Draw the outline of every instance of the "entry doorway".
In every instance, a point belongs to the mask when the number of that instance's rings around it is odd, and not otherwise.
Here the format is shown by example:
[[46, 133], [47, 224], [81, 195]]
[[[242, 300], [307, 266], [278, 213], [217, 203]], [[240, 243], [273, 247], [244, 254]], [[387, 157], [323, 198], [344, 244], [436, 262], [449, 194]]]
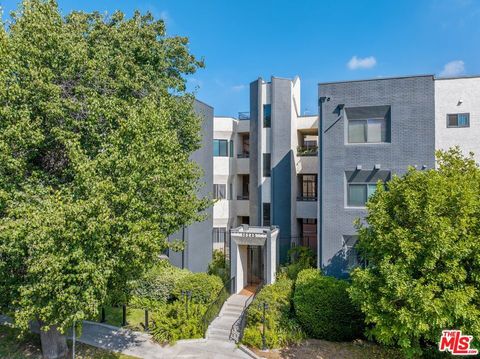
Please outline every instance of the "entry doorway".
[[264, 251], [263, 246], [253, 246], [249, 245], [247, 255], [248, 256], [247, 261], [248, 264], [247, 269], [247, 282], [248, 286], [256, 287], [257, 286], [264, 281]]

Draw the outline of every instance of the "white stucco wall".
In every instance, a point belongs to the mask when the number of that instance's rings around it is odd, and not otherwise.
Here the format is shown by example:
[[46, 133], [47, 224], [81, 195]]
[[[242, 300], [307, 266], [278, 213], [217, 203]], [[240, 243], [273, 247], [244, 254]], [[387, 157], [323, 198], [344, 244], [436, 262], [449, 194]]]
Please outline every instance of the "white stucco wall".
[[[475, 153], [476, 160], [480, 163], [480, 77], [473, 77], [471, 78], [439, 79], [435, 79], [435, 135], [436, 149], [441, 149], [445, 150], [458, 144], [466, 155], [471, 151]], [[447, 114], [454, 114], [457, 113], [470, 113], [470, 127], [462, 128], [447, 128]], [[460, 99], [463, 102], [459, 103]]]

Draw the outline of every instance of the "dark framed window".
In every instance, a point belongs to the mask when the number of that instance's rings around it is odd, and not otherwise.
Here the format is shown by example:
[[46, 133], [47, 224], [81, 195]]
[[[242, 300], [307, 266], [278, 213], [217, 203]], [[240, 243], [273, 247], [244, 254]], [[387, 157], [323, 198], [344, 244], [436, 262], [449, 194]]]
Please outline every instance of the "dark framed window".
[[249, 135], [243, 135], [242, 138], [242, 153], [243, 157], [249, 157]]
[[387, 122], [385, 118], [372, 118], [370, 119], [360, 119], [348, 120], [348, 143], [381, 143], [386, 142]]
[[447, 117], [447, 127], [451, 128], [462, 127], [469, 127], [470, 123], [470, 114], [468, 113], [461, 113], [457, 114], [448, 114]]
[[214, 139], [213, 148], [213, 155], [217, 157], [228, 157], [228, 140], [222, 140]]
[[315, 174], [306, 174], [304, 175], [299, 175], [300, 179], [300, 187], [299, 200], [313, 200], [313, 201], [317, 199], [317, 190], [316, 192], [317, 184], [317, 175]]
[[348, 195], [347, 202], [348, 206], [353, 207], [365, 207], [369, 197], [376, 191], [376, 183], [348, 183]]
[[213, 195], [214, 199], [225, 199], [226, 197], [226, 184], [214, 184], [213, 187]]
[[213, 243], [225, 243], [226, 241], [226, 235], [227, 231], [226, 228], [222, 227], [214, 227], [212, 233], [212, 237]]
[[264, 105], [263, 106], [263, 127], [266, 128], [270, 128], [271, 126], [271, 104], [266, 104]]
[[270, 226], [271, 222], [270, 219], [270, 203], [263, 203], [263, 226]]
[[271, 175], [271, 154], [269, 153], [264, 153], [263, 156], [263, 177], [270, 177]]
[[230, 140], [229, 144], [230, 143], [229, 153], [230, 157], [233, 157], [234, 153], [234, 145], [233, 140]]

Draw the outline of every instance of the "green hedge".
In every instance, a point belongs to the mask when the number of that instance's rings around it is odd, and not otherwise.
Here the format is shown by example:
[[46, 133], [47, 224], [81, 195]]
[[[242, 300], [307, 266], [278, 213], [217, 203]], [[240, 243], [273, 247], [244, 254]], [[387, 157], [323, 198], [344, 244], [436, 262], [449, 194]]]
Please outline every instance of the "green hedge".
[[363, 316], [357, 307], [353, 305], [347, 292], [349, 285], [348, 281], [336, 279], [332, 277], [324, 276], [316, 269], [307, 269], [302, 271], [298, 274], [293, 301], [296, 315], [300, 323], [310, 337], [334, 341], [349, 341], [361, 337], [364, 329], [364, 325]]
[[168, 343], [172, 344], [181, 339], [186, 339], [203, 338], [203, 332], [202, 319], [207, 307], [205, 304], [201, 304], [189, 302], [187, 307], [185, 301], [176, 301], [171, 303], [160, 305], [152, 315], [153, 326], [151, 333], [154, 340], [162, 344]]
[[173, 296], [178, 299], [181, 299], [181, 291], [191, 291], [192, 296], [191, 298], [193, 302], [207, 304], [213, 301], [217, 296], [223, 286], [223, 283], [220, 277], [213, 275], [209, 275], [205, 273], [189, 273], [189, 274], [178, 280], [173, 291]]
[[154, 266], [151, 270], [147, 272], [145, 276], [134, 284], [134, 296], [144, 299], [157, 301], [165, 303], [173, 299], [173, 292], [178, 282], [190, 274], [192, 273], [185, 269], [180, 269], [170, 264], [168, 260], [160, 260], [158, 264]]
[[262, 331], [263, 303], [268, 303], [268, 308], [266, 311], [266, 343], [269, 348], [279, 348], [299, 341], [304, 338], [303, 332], [292, 314], [291, 300], [293, 293], [293, 281], [286, 278], [279, 278], [275, 283], [264, 287], [257, 295], [247, 310], [247, 325], [244, 331], [242, 342], [247, 345], [258, 348], [262, 348], [262, 339], [261, 335]]

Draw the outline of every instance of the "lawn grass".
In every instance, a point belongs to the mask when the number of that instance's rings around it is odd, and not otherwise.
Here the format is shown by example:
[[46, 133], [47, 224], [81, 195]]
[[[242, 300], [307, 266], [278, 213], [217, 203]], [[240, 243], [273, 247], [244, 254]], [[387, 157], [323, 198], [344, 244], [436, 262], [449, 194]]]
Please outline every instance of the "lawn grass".
[[[0, 358], [17, 359], [42, 359], [41, 351], [39, 334], [28, 333], [19, 337], [20, 333], [19, 331], [8, 326], [0, 325]], [[138, 359], [134, 357], [116, 353], [115, 353], [76, 342], [76, 359]], [[71, 342], [69, 340], [69, 346], [71, 346]]]
[[[145, 311], [141, 309], [130, 308], [127, 305], [127, 328], [138, 331], [144, 331]], [[117, 307], [105, 307], [105, 323], [111, 325], [120, 327], [122, 324], [123, 311], [121, 306]], [[152, 313], [150, 313], [150, 318]]]

